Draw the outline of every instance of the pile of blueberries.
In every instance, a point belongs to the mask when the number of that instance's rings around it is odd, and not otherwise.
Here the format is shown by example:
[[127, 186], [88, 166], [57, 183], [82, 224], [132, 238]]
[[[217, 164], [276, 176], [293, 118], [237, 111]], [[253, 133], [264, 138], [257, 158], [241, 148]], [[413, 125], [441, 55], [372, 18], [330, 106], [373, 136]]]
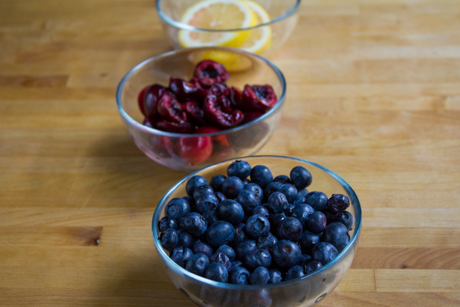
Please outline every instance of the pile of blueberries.
[[312, 182], [311, 172], [301, 166], [296, 166], [290, 172], [290, 176], [280, 175], [274, 178], [269, 168], [263, 165], [251, 166], [247, 161], [237, 160], [228, 166], [227, 177], [223, 175], [213, 176], [209, 184], [203, 176], [192, 176], [186, 184], [187, 197], [170, 199], [165, 208], [165, 215], [158, 223], [160, 244], [170, 253], [171, 260], [193, 273], [215, 281], [242, 284], [260, 285], [303, 277], [315, 271], [334, 259], [347, 245], [350, 239], [348, 231], [352, 229], [353, 217], [351, 213], [345, 210], [349, 207], [349, 198], [341, 194], [332, 194], [329, 198], [323, 192], [317, 191], [310, 192], [306, 189]]

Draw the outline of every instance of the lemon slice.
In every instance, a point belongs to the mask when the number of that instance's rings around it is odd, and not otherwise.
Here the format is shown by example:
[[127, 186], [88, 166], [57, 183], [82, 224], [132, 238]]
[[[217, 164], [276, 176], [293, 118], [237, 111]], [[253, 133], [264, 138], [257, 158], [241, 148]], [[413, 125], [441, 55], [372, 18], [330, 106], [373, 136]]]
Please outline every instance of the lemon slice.
[[[249, 37], [243, 44], [239, 46], [234, 46], [246, 51], [259, 54], [271, 45], [271, 38], [272, 34], [271, 27], [267, 25], [262, 27], [251, 30], [251, 33]], [[270, 22], [270, 17], [266, 10], [260, 5], [254, 1], [246, 0], [245, 4], [252, 10], [256, 17], [256, 24], [260, 24]]]
[[[245, 1], [239, 0], [204, 0], [197, 3], [188, 8], [180, 20], [180, 22], [186, 24], [202, 29], [208, 29], [219, 30], [245, 28], [250, 27], [256, 24], [256, 17]], [[250, 31], [213, 32], [186, 30], [183, 29], [179, 31], [178, 40], [182, 47], [219, 46], [235, 47], [243, 44], [250, 37]]]

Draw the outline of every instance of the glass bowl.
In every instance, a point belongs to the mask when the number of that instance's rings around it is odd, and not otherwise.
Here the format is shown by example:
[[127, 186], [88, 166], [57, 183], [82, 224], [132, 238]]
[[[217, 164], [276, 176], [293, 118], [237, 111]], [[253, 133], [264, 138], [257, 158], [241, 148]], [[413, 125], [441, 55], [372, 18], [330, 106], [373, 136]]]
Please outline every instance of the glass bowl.
[[322, 191], [329, 196], [336, 193], [347, 195], [350, 200], [350, 206], [347, 210], [354, 216], [353, 229], [350, 233], [350, 242], [339, 254], [335, 259], [311, 274], [303, 277], [279, 283], [262, 285], [239, 285], [217, 282], [199, 276], [189, 272], [175, 263], [163, 249], [158, 239], [159, 235], [157, 228], [158, 222], [164, 215], [164, 209], [169, 200], [176, 197], [182, 197], [186, 195], [185, 187], [188, 179], [195, 175], [201, 175], [209, 181], [212, 177], [218, 174], [226, 174], [227, 167], [235, 160], [228, 160], [209, 166], [191, 174], [179, 181], [166, 193], [157, 206], [152, 219], [152, 230], [154, 243], [160, 260], [164, 266], [167, 274], [176, 287], [191, 300], [200, 306], [229, 306], [233, 307], [244, 306], [278, 306], [283, 307], [312, 306], [319, 302], [332, 292], [342, 279], [351, 265], [357, 249], [361, 226], [362, 213], [359, 201], [353, 189], [340, 176], [328, 169], [315, 163], [296, 158], [280, 156], [252, 156], [241, 158], [253, 165], [266, 165], [272, 172], [274, 177], [278, 175], [289, 175], [291, 169], [296, 166], [303, 166], [311, 172], [313, 179], [312, 184], [308, 187], [308, 191]]
[[[279, 123], [286, 92], [286, 83], [283, 74], [273, 63], [259, 56], [235, 49], [216, 47], [205, 47], [201, 48], [190, 48], [172, 51], [149, 58], [132, 68], [124, 77], [118, 86], [116, 97], [117, 107], [130, 136], [138, 148], [154, 161], [172, 169], [189, 172], [199, 169], [206, 165], [234, 157], [250, 155], [256, 153], [269, 140]], [[276, 105], [263, 115], [252, 121], [234, 128], [213, 133], [201, 134], [184, 134], [167, 132], [148, 127], [142, 124], [144, 118], [139, 108], [137, 98], [142, 89], [149, 85], [156, 83], [168, 86], [170, 76], [181, 78], [188, 80], [192, 76], [196, 62], [206, 54], [221, 54], [239, 59], [237, 65], [232, 68], [227, 84], [242, 89], [245, 84], [268, 84], [272, 86], [278, 98]], [[212, 153], [204, 162], [190, 158], [181, 153], [184, 145], [180, 148], [181, 144], [195, 143], [210, 140], [212, 141]]]
[[[174, 1], [156, 0], [156, 9], [162, 25], [163, 30], [171, 45], [176, 49], [188, 47], [219, 46], [235, 47], [250, 52], [264, 55], [265, 56], [275, 51], [283, 45], [289, 37], [295, 28], [298, 18], [298, 12], [301, 0], [251, 0], [258, 9], [256, 10], [252, 7], [253, 11], [260, 11], [260, 7], [266, 12], [265, 17], [258, 20], [256, 25], [244, 28], [232, 29], [209, 29], [199, 28], [180, 22], [183, 15], [190, 7], [201, 0], [176, 0]], [[188, 42], [180, 38], [188, 36], [195, 37], [193, 41]], [[239, 37], [236, 40], [222, 41], [222, 37]]]

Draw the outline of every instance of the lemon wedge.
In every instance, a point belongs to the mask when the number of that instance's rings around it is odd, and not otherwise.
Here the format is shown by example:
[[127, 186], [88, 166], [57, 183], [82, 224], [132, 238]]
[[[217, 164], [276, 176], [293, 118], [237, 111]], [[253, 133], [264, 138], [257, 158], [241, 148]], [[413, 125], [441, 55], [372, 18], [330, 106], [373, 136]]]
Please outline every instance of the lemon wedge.
[[[259, 54], [263, 51], [270, 46], [272, 33], [271, 29], [272, 28], [268, 25], [262, 27], [251, 30], [249, 38], [245, 42], [240, 45], [235, 47], [242, 49], [246, 51], [254, 53]], [[256, 25], [265, 23], [270, 22], [271, 18], [265, 9], [259, 4], [253, 1], [245, 0], [245, 4], [252, 10], [256, 17]]]
[[[244, 0], [204, 0], [196, 3], [187, 9], [180, 20], [180, 22], [201, 29], [219, 30], [232, 29], [247, 28], [256, 24], [257, 18]], [[249, 31], [232, 31], [228, 32], [196, 31], [183, 29], [179, 31], [178, 40], [182, 47], [220, 46], [235, 47], [244, 44], [251, 34]]]

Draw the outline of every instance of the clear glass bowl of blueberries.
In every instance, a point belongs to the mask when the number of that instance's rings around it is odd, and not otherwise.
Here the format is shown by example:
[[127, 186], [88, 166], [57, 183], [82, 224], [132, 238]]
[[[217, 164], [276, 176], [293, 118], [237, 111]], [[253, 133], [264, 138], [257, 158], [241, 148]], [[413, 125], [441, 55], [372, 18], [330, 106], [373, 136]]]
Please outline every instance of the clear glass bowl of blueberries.
[[153, 239], [159, 256], [170, 279], [181, 292], [199, 306], [313, 306], [322, 300], [335, 289], [351, 265], [357, 249], [361, 225], [361, 209], [359, 201], [353, 189], [336, 173], [316, 163], [291, 157], [277, 156], [251, 156], [217, 163], [190, 174], [172, 187], [162, 198], [155, 211], [152, 222]]

